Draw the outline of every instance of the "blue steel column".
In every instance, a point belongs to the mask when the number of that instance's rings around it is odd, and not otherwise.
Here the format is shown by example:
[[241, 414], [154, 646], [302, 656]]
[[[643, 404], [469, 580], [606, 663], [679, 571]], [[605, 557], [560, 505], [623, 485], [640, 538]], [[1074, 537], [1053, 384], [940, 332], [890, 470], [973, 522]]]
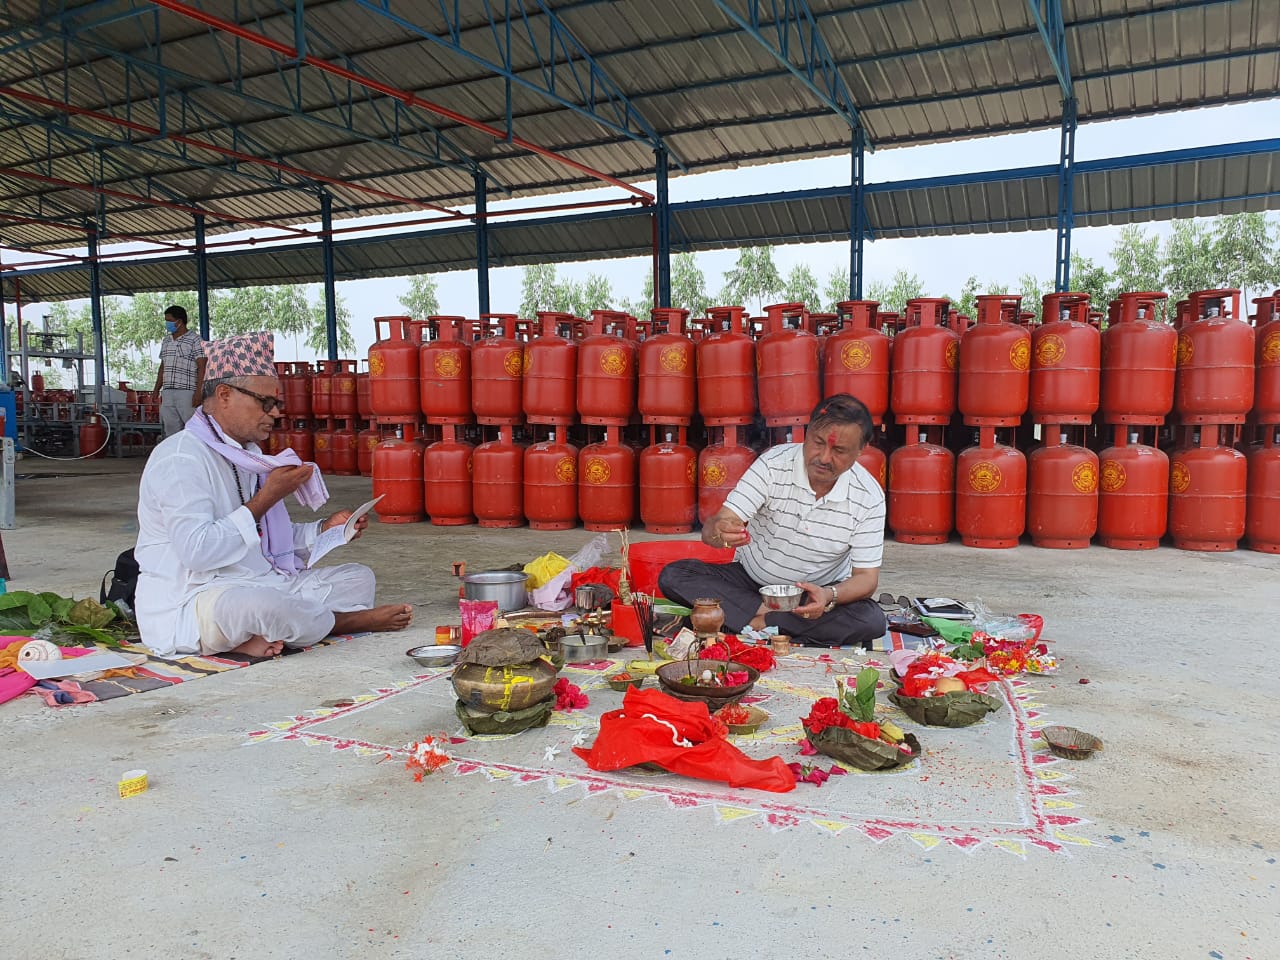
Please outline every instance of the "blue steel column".
[[487, 186], [486, 177], [483, 172], [477, 172], [474, 177], [475, 191], [477, 283], [479, 314], [490, 314], [489, 255], [487, 204]]
[[669, 193], [668, 189], [669, 155], [665, 148], [655, 149], [656, 171], [656, 202], [654, 215], [656, 227], [656, 267], [655, 290], [658, 301], [657, 306], [664, 307], [671, 307], [670, 221]]
[[863, 284], [863, 252], [866, 229], [864, 203], [865, 172], [864, 167], [865, 140], [862, 130], [859, 128], [854, 131], [851, 147], [850, 235], [850, 258], [849, 291], [850, 299], [858, 300], [862, 298]]
[[198, 320], [200, 336], [206, 341], [210, 339], [210, 317], [208, 283], [208, 268], [205, 235], [205, 219], [203, 214], [198, 214], [194, 217], [198, 308], [199, 316]]
[[100, 266], [98, 255], [98, 230], [95, 222], [88, 225], [88, 252], [90, 260], [90, 298], [96, 369], [95, 406], [100, 408], [102, 403], [102, 393], [106, 372], [103, 316], [102, 312]]
[[332, 228], [332, 203], [330, 195], [326, 192], [321, 193], [323, 275], [328, 356], [329, 360], [338, 360], [338, 340]]
[[1076, 102], [1074, 98], [1063, 101], [1059, 171], [1059, 196], [1057, 226], [1055, 288], [1059, 293], [1070, 290], [1070, 269], [1071, 235], [1074, 216], [1074, 144], [1077, 121]]

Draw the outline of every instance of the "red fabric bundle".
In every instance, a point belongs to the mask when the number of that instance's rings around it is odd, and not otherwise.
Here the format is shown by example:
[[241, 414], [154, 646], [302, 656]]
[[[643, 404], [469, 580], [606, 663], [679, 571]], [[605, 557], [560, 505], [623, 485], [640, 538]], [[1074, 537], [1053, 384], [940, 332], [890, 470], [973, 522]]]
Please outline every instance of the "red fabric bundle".
[[710, 715], [706, 703], [681, 701], [660, 691], [631, 688], [625, 692], [622, 709], [608, 712], [601, 717], [600, 729], [592, 748], [573, 748], [592, 770], [611, 771], [647, 762], [654, 763], [671, 772], [698, 779], [724, 782], [735, 787], [749, 787], [774, 792], [787, 792], [795, 789], [796, 777], [779, 756], [755, 761], [727, 742], [725, 725]]
[[621, 572], [619, 568], [601, 567], [596, 566], [571, 575], [571, 589], [585, 583], [594, 584], [602, 584], [610, 588], [616, 596], [619, 591], [619, 583]]

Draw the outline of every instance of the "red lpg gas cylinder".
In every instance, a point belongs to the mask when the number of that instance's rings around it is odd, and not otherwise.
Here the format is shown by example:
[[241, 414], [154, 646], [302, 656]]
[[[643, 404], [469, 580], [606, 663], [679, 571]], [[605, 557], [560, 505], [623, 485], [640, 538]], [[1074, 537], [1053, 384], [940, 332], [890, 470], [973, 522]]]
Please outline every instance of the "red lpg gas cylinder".
[[756, 343], [757, 368], [760, 410], [767, 426], [787, 426], [807, 423], [810, 414], [820, 399], [821, 346], [811, 330], [811, 319], [803, 303], [786, 303], [766, 306], [766, 335]]
[[647, 446], [639, 456], [640, 519], [647, 531], [660, 534], [690, 533], [697, 514], [697, 460], [694, 450], [684, 442], [684, 431], [680, 430], [679, 439], [673, 431], [666, 432], [664, 440]]
[[994, 442], [994, 427], [983, 427], [979, 443], [963, 451], [957, 458], [955, 524], [964, 544], [968, 546], [993, 549], [1015, 547], [1025, 528], [1027, 467], [1024, 455], [1015, 448]]
[[[373, 418], [370, 395], [370, 378], [367, 370], [356, 374], [357, 414], [360, 420], [368, 421]], [[366, 366], [368, 362], [366, 358], [364, 362]]]
[[644, 424], [689, 425], [695, 411], [696, 351], [694, 343], [685, 332], [689, 311], [677, 308], [654, 308], [652, 312], [652, 333], [639, 345], [638, 360], [639, 373], [637, 405]]
[[375, 428], [371, 427], [360, 431], [357, 436], [357, 462], [359, 474], [368, 477], [372, 477], [374, 451], [381, 440], [380, 432]]
[[416, 438], [413, 424], [397, 427], [395, 436], [383, 440], [374, 451], [372, 492], [375, 497], [386, 495], [376, 508], [379, 521], [385, 523], [406, 523], [419, 522], [424, 519], [423, 446]]
[[1099, 454], [1098, 533], [1100, 544], [1113, 549], [1140, 550], [1155, 549], [1166, 531], [1168, 522], [1169, 458], [1158, 448], [1140, 443], [1137, 429], [1126, 434], [1126, 427], [1115, 428], [1115, 443]]
[[630, 447], [619, 442], [618, 428], [611, 426], [606, 429], [606, 441], [585, 445], [579, 453], [578, 470], [578, 511], [586, 529], [594, 531], [609, 531], [629, 526], [634, 518], [636, 494], [635, 483], [635, 453]]
[[322, 474], [333, 474], [333, 428], [328, 421], [317, 423], [313, 433], [312, 447], [314, 461]]
[[582, 322], [569, 313], [540, 311], [537, 315], [540, 326], [540, 333], [524, 345], [522, 394], [524, 414], [530, 423], [565, 425], [572, 423], [576, 411], [577, 343], [573, 337]]
[[740, 444], [738, 440], [738, 427], [731, 425], [723, 428], [723, 436], [716, 442], [705, 447], [698, 455], [698, 509], [699, 521], [704, 524], [723, 506], [724, 500], [756, 458], [755, 452], [749, 447]]
[[1018, 318], [1021, 296], [981, 295], [977, 298], [978, 322], [964, 334], [961, 344], [958, 407], [967, 424], [983, 426], [1017, 426], [1028, 407], [1031, 336], [1029, 330], [1006, 318]]
[[1034, 421], [1040, 423], [1082, 424], [1090, 422], [1099, 405], [1101, 350], [1101, 333], [1088, 323], [1089, 295], [1082, 293], [1053, 293], [1043, 297], [1043, 322], [1032, 331], [1030, 386], [1028, 409]]
[[822, 339], [823, 397], [829, 397], [842, 393], [850, 394], [865, 404], [875, 424], [881, 424], [889, 406], [890, 358], [890, 340], [880, 332], [877, 301], [842, 301], [837, 304], [838, 329]]
[[354, 419], [358, 414], [358, 400], [356, 390], [356, 360], [339, 360], [332, 362], [330, 410], [332, 417], [339, 419]]
[[473, 456], [475, 449], [471, 443], [458, 439], [456, 425], [444, 425], [441, 430], [442, 438], [426, 448], [423, 458], [424, 484], [424, 506], [432, 524], [440, 526], [468, 525], [475, 522], [473, 511]]
[[1214, 444], [1175, 449], [1171, 457], [1169, 485], [1169, 531], [1178, 549], [1213, 552], [1234, 551], [1245, 530], [1248, 467], [1245, 455], [1230, 447], [1216, 445], [1217, 429], [1206, 425], [1204, 439]]
[[429, 424], [455, 424], [468, 422], [472, 416], [472, 349], [465, 337], [467, 322], [465, 318], [454, 316], [433, 316], [428, 319], [429, 329], [435, 332], [435, 338], [422, 344], [419, 350], [420, 390], [420, 407]]
[[1085, 549], [1098, 528], [1099, 457], [1087, 448], [1068, 443], [1067, 434], [1051, 426], [1046, 432], [1045, 445], [1031, 452], [1028, 458], [1028, 503], [1027, 530], [1036, 546], [1057, 549]]
[[1253, 449], [1248, 456], [1248, 479], [1246, 513], [1246, 536], [1250, 549], [1271, 554], [1280, 553], [1280, 430], [1273, 425], [1268, 427], [1263, 444]]
[[634, 413], [636, 407], [638, 346], [635, 340], [635, 318], [621, 312], [609, 310], [592, 310], [590, 319], [583, 327], [585, 334], [577, 348], [576, 409], [583, 424], [625, 424]]
[[332, 416], [332, 378], [336, 365], [336, 361], [321, 360], [316, 363], [317, 370], [311, 379], [311, 404], [313, 417], [317, 419], [326, 419]]
[[881, 487], [883, 491], [887, 489], [887, 458], [885, 453], [871, 441], [867, 440], [857, 460], [858, 464], [868, 471]]
[[512, 427], [501, 426], [498, 439], [479, 445], [472, 456], [473, 474], [473, 511], [480, 526], [487, 528], [509, 528], [523, 525], [523, 474], [524, 448], [512, 442]]
[[379, 336], [384, 323], [388, 329], [387, 336], [375, 342], [369, 349], [368, 356], [370, 379], [370, 405], [374, 416], [392, 418], [416, 418], [420, 413], [419, 388], [419, 348], [414, 336], [418, 326], [408, 317], [375, 317], [375, 336]]
[[[927, 429], [909, 426], [907, 430], [907, 443], [893, 452], [889, 460], [889, 492], [887, 500], [888, 524], [898, 542], [918, 544], [934, 544], [946, 542], [953, 527], [955, 490], [955, 455], [943, 445], [929, 441]], [[943, 428], [935, 427], [936, 432], [940, 435]]]
[[1259, 424], [1269, 424], [1280, 423], [1280, 290], [1272, 297], [1254, 299], [1257, 306], [1256, 329], [1256, 372], [1253, 420]]
[[31, 373], [30, 384], [31, 393], [42, 394], [45, 389], [45, 380], [43, 375], [38, 372]]
[[1255, 369], [1255, 338], [1253, 328], [1240, 317], [1240, 290], [1209, 290], [1191, 293], [1188, 307], [1191, 320], [1179, 329], [1177, 343], [1177, 374], [1175, 392], [1175, 409], [1182, 424], [1243, 423], [1253, 404]]
[[896, 422], [908, 424], [947, 424], [955, 411], [961, 337], [953, 331], [940, 325], [947, 312], [949, 301], [944, 298], [918, 298], [908, 301], [906, 315], [907, 327], [895, 336], [892, 360], [891, 403]]
[[709, 308], [704, 329], [708, 330], [696, 346], [697, 399], [699, 411], [707, 425], [738, 425], [750, 423], [756, 412], [756, 357], [754, 340], [745, 332], [745, 309], [739, 306]]
[[332, 472], [339, 476], [355, 476], [359, 474], [358, 446], [358, 437], [351, 420], [341, 420], [330, 435]]
[[311, 386], [312, 368], [308, 362], [296, 362], [288, 365], [292, 370], [280, 377], [286, 413], [290, 418], [301, 419], [309, 419], [312, 414]]
[[292, 449], [303, 462], [315, 462], [315, 456], [313, 436], [309, 421], [299, 419], [292, 421], [291, 425], [285, 435], [286, 447]]
[[485, 314], [480, 317], [478, 327], [479, 335], [471, 347], [471, 404], [477, 422], [488, 425], [517, 424], [523, 419], [522, 393], [524, 356], [524, 346], [516, 336], [520, 322], [515, 314]]
[[1100, 407], [1104, 422], [1116, 424], [1160, 425], [1173, 407], [1175, 369], [1178, 335], [1174, 328], [1163, 320], [1168, 294], [1151, 292], [1124, 293], [1114, 302], [1108, 329], [1102, 333]]
[[569, 529], [577, 525], [578, 448], [557, 439], [556, 431], [552, 429], [547, 440], [530, 445], [524, 452], [524, 512], [531, 529], [542, 530]]
[[89, 415], [85, 422], [81, 425], [78, 432], [80, 457], [88, 459], [100, 459], [105, 458], [108, 432], [100, 416], [95, 413]]
[[269, 438], [270, 454], [277, 455], [281, 453], [289, 446], [287, 435], [289, 430], [289, 421], [281, 419], [276, 421]]

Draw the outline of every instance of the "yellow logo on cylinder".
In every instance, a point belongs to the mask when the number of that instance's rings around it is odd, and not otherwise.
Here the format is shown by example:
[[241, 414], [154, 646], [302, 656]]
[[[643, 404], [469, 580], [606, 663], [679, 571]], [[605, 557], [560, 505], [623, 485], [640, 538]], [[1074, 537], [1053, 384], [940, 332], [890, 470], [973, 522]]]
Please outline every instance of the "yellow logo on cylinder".
[[434, 368], [437, 375], [444, 378], [454, 378], [458, 376], [462, 367], [460, 355], [456, 350], [448, 350], [435, 353]]
[[1101, 463], [1101, 479], [1100, 483], [1102, 492], [1112, 493], [1117, 492], [1125, 486], [1127, 479], [1127, 473], [1122, 464], [1113, 460], [1106, 460]]
[[960, 346], [959, 339], [949, 341], [945, 351], [945, 363], [949, 370], [954, 371], [958, 369], [958, 362]]
[[513, 349], [508, 352], [504, 359], [504, 369], [509, 377], [519, 377], [528, 372], [531, 359], [527, 350]]
[[366, 450], [373, 451], [377, 447], [380, 441], [379, 437], [376, 435], [369, 435], [365, 440]]
[[1054, 334], [1048, 334], [1041, 337], [1036, 344], [1035, 358], [1037, 366], [1044, 367], [1054, 366], [1062, 360], [1066, 353], [1065, 344], [1061, 336]]
[[659, 355], [659, 361], [661, 368], [669, 372], [676, 373], [683, 372], [688, 366], [688, 350], [684, 346], [672, 344], [663, 348]]
[[330, 445], [328, 436], [323, 434], [317, 434], [314, 438], [314, 450], [323, 450], [328, 449]]
[[466, 461], [466, 467], [468, 475], [473, 475], [473, 456], [469, 455]]
[[842, 347], [840, 357], [843, 366], [850, 370], [857, 370], [865, 368], [870, 364], [872, 357], [871, 347], [863, 340], [851, 340]]
[[1179, 460], [1175, 460], [1172, 465], [1170, 475], [1170, 488], [1173, 493], [1183, 493], [1189, 488], [1191, 480], [1191, 474], [1189, 469], [1185, 462]]
[[1098, 480], [1098, 473], [1092, 462], [1083, 462], [1074, 469], [1071, 476], [1073, 485], [1080, 493], [1091, 494], [1097, 490]]
[[995, 463], [988, 461], [980, 461], [972, 466], [969, 471], [968, 477], [971, 488], [980, 493], [990, 493], [998, 489], [1002, 483], [1002, 474], [999, 468]]
[[1178, 336], [1176, 346], [1175, 361], [1177, 365], [1181, 366], [1186, 364], [1192, 359], [1194, 351], [1194, 346], [1191, 337], [1187, 334], [1183, 333]]
[[369, 357], [369, 371], [371, 376], [376, 377], [382, 376], [385, 372], [386, 367], [383, 355], [379, 352], [370, 352]]
[[349, 394], [354, 392], [355, 384], [353, 380], [345, 378], [340, 380], [336, 379], [334, 381], [339, 393]]
[[1264, 339], [1261, 345], [1260, 352], [1260, 358], [1262, 363], [1280, 363], [1280, 330], [1272, 330]]
[[583, 476], [588, 484], [599, 485], [607, 483], [611, 476], [611, 470], [607, 461], [599, 457], [592, 457], [587, 460]]
[[721, 460], [712, 458], [704, 462], [702, 474], [702, 485], [710, 487], [717, 487], [723, 485], [728, 475], [727, 469]]
[[575, 459], [566, 455], [557, 462], [554, 473], [556, 479], [563, 483], [575, 483], [577, 479], [577, 465]]
[[1010, 364], [1017, 370], [1028, 370], [1030, 365], [1030, 337], [1022, 337], [1012, 344], [1009, 353]]
[[879, 481], [883, 491], [887, 489], [888, 475], [888, 467], [887, 460], [881, 464], [879, 475]]
[[691, 459], [687, 465], [687, 481], [690, 485], [694, 485], [696, 481], [696, 465], [695, 461]]
[[627, 352], [620, 347], [609, 347], [600, 353], [599, 365], [604, 372], [611, 376], [620, 376], [626, 374], [628, 367], [628, 359]]

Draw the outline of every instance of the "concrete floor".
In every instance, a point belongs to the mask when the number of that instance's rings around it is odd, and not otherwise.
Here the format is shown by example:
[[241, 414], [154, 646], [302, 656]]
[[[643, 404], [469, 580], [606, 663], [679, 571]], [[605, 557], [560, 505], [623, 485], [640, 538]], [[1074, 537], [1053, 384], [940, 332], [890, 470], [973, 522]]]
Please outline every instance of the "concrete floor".
[[[1111, 958], [1280, 958], [1276, 796], [1280, 795], [1276, 623], [1280, 622], [1280, 558], [1249, 552], [1203, 556], [1166, 549], [1136, 555], [1095, 547], [1083, 552], [887, 546], [882, 589], [982, 598], [998, 610], [1041, 612], [1065, 666], [1036, 685], [1045, 714], [1101, 735], [1108, 748], [1085, 763], [1060, 764], [1085, 844], [1014, 854], [987, 843], [973, 849], [800, 826], [774, 831], [760, 817], [722, 823], [706, 808], [684, 810], [654, 800], [445, 774], [416, 785], [400, 765], [294, 741], [245, 745], [250, 730], [421, 674], [402, 652], [437, 623], [457, 620], [449, 561], [464, 558], [474, 569], [526, 560], [549, 549], [572, 554], [588, 534], [418, 526], [376, 526], [340, 555], [375, 568], [383, 601], [408, 601], [418, 607], [414, 636], [378, 635], [176, 687], [85, 707], [51, 709], [30, 695], [0, 706], [0, 732], [7, 760], [0, 798], [7, 815], [0, 879], [8, 957], [36, 951], [48, 957], [687, 957]], [[51, 465], [25, 460], [19, 468], [18, 529], [3, 533], [14, 588], [96, 595], [101, 575], [133, 540], [138, 461]], [[135, 766], [150, 770], [151, 791], [128, 801], [115, 796], [118, 774]], [[335, 510], [366, 498], [368, 480], [332, 480]], [[815, 804], [861, 788], [849, 777], [829, 793], [801, 784], [796, 797]], [[401, 743], [427, 732], [404, 717]]]

